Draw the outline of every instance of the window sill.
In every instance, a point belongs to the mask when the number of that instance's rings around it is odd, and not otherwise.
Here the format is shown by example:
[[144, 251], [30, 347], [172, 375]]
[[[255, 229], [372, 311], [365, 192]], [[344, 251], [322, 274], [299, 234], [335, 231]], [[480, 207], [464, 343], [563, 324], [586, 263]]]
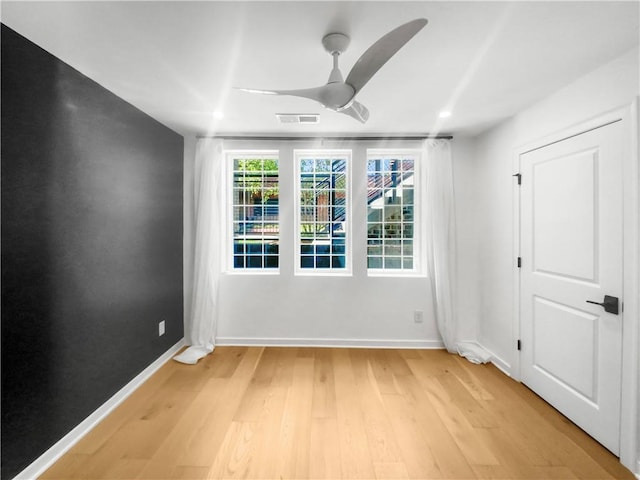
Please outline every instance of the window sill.
[[254, 269], [256, 270], [227, 270], [222, 274], [233, 276], [261, 276], [280, 275], [280, 269], [266, 270]]
[[388, 271], [375, 271], [367, 270], [367, 276], [377, 278], [383, 277], [384, 278], [390, 277], [399, 278], [420, 278], [424, 279], [428, 278], [427, 273], [417, 272], [397, 272], [386, 270]]
[[315, 277], [352, 277], [353, 275], [351, 271], [320, 271], [316, 270], [304, 271], [299, 270], [294, 272], [294, 276]]

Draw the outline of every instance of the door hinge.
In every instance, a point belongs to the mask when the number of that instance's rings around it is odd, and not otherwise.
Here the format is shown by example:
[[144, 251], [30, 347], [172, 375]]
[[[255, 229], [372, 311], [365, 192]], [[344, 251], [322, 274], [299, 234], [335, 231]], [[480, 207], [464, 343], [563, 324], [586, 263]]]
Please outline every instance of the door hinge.
[[517, 341], [517, 350], [520, 351], [521, 349], [521, 341], [519, 338]]
[[522, 264], [522, 260], [521, 257], [517, 257], [517, 268], [521, 268]]
[[515, 177], [517, 177], [517, 181], [518, 185], [521, 185], [522, 175], [519, 173], [512, 175]]

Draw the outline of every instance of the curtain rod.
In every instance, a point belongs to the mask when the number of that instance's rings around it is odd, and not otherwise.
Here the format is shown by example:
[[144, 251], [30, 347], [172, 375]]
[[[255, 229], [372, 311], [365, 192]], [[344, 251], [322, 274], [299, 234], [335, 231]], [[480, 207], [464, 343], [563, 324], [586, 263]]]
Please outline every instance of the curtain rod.
[[314, 140], [355, 140], [359, 141], [372, 140], [378, 141], [383, 140], [404, 140], [445, 139], [449, 140], [454, 138], [450, 135], [431, 135], [409, 136], [333, 136], [329, 135], [325, 136], [320, 135], [316, 136], [255, 136], [223, 135], [215, 135], [211, 136], [203, 135], [197, 135], [196, 138], [199, 139], [207, 138], [229, 140], [273, 140], [286, 141], [301, 140], [305, 141]]

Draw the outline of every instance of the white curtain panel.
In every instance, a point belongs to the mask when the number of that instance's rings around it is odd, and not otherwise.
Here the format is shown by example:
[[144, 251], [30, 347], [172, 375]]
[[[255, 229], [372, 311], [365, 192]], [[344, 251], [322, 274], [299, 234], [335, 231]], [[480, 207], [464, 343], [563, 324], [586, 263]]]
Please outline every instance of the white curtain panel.
[[220, 274], [222, 270], [224, 235], [224, 190], [223, 186], [224, 174], [223, 143], [221, 139], [204, 138], [197, 141], [194, 174], [195, 243], [193, 274], [193, 289], [191, 303], [191, 314], [185, 323], [185, 338], [189, 347], [173, 359], [179, 362], [189, 364], [194, 364], [214, 350], [218, 309], [218, 295]]
[[427, 252], [427, 264], [437, 325], [445, 347], [451, 353], [457, 353], [474, 363], [487, 363], [491, 355], [476, 343], [460, 342], [458, 334], [458, 320], [456, 308], [456, 274], [457, 270], [456, 257], [456, 225], [452, 154], [450, 141], [442, 139], [425, 139], [423, 146], [423, 154], [426, 173], [426, 192], [425, 205]]

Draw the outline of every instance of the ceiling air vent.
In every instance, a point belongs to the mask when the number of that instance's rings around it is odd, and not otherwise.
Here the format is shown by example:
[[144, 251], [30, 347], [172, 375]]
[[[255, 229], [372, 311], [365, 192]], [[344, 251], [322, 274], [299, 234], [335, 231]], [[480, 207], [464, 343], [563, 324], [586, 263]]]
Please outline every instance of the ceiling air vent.
[[319, 124], [319, 114], [275, 114], [281, 124]]

